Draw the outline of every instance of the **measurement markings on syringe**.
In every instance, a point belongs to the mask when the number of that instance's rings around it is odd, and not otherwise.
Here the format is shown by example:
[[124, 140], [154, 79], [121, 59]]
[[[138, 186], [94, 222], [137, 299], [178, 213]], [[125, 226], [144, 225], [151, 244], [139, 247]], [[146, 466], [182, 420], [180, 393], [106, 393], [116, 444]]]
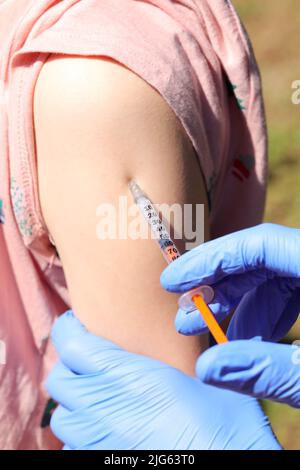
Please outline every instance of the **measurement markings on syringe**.
[[145, 215], [148, 220], [149, 224], [150, 224], [155, 237], [159, 243], [160, 247], [165, 251], [172, 260], [174, 260], [180, 256], [178, 251], [174, 243], [170, 238], [169, 234], [166, 229], [159, 217], [157, 211], [149, 204], [145, 204], [141, 208]]

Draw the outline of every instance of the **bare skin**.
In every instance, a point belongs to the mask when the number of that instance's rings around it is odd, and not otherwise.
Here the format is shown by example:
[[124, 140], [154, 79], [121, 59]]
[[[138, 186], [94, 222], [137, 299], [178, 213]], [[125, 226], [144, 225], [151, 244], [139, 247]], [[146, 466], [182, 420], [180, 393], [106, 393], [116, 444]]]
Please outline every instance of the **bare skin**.
[[[166, 264], [153, 240], [99, 240], [96, 235], [97, 222], [96, 209], [103, 202], [118, 205], [119, 196], [128, 196], [128, 205], [132, 202], [127, 183], [133, 177], [156, 203], [205, 203], [206, 223], [206, 239], [209, 239], [206, 195], [202, 173], [191, 142], [173, 111], [157, 91], [141, 78], [120, 64], [107, 57], [87, 57], [51, 55], [43, 66], [35, 88], [34, 111], [40, 202], [44, 220], [59, 252], [67, 281], [73, 310], [90, 331], [110, 339], [128, 350], [159, 359], [193, 376], [196, 358], [207, 346], [207, 337], [184, 337], [176, 332], [174, 325], [178, 296], [164, 291], [159, 282], [160, 275]], [[179, 246], [183, 252], [184, 246], [183, 239]]]

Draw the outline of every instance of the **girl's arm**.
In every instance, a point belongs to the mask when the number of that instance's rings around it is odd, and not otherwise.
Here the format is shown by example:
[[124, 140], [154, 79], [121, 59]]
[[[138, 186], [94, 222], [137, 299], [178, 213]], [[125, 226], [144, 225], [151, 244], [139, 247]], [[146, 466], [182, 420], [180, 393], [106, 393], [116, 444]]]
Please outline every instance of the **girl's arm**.
[[[96, 230], [101, 218], [96, 211], [101, 204], [108, 203], [115, 207], [119, 218], [119, 196], [127, 196], [128, 207], [133, 202], [128, 189], [128, 181], [133, 177], [156, 203], [194, 203], [205, 204], [205, 227], [208, 228], [206, 195], [201, 170], [192, 145], [179, 120], [161, 95], [140, 77], [109, 57], [50, 56], [41, 71], [35, 88], [34, 111], [40, 202], [44, 220], [54, 240], [62, 262], [74, 312], [88, 329], [117, 343], [128, 350], [160, 359], [192, 375], [196, 358], [206, 346], [207, 337], [184, 337], [176, 332], [174, 325], [178, 296], [164, 291], [160, 285], [159, 277], [166, 264], [155, 242], [149, 239], [122, 239], [98, 240]], [[177, 245], [184, 252], [184, 240]]]

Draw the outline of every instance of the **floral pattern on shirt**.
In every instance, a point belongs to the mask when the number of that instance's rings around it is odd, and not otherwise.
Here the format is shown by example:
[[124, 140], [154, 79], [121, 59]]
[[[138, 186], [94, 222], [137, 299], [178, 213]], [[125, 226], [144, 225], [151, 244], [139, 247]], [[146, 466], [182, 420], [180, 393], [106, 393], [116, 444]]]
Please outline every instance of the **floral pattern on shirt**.
[[11, 179], [10, 190], [11, 198], [14, 212], [18, 225], [20, 231], [23, 236], [30, 237], [33, 235], [33, 230], [34, 224], [32, 220], [33, 219], [33, 215], [26, 207], [24, 194], [20, 187], [17, 183], [15, 178], [13, 176]]

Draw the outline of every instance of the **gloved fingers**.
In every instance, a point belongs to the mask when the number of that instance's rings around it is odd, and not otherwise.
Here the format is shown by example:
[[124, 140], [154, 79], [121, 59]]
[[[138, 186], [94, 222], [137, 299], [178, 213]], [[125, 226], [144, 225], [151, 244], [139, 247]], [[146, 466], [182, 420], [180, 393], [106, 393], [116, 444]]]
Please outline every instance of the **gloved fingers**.
[[[213, 286], [215, 294], [213, 299], [209, 306], [218, 321], [219, 322], [223, 321], [239, 303], [245, 294], [261, 283], [265, 282], [266, 277], [262, 273], [253, 272], [245, 274], [236, 275], [226, 278]], [[179, 308], [175, 320], [175, 327], [178, 332], [185, 335], [195, 335], [202, 334], [208, 331], [206, 325], [203, 320], [197, 309], [189, 313]]]
[[95, 413], [93, 409], [80, 409], [70, 411], [60, 405], [54, 412], [51, 418], [50, 425], [51, 429], [55, 436], [65, 444], [64, 450], [118, 450], [116, 449], [124, 450], [128, 449], [126, 435], [126, 431], [122, 422], [111, 420], [110, 416], [101, 416], [98, 411]]
[[[176, 315], [175, 320], [175, 327], [178, 333], [188, 336], [196, 335], [200, 335], [208, 332], [208, 329], [201, 315], [197, 309], [190, 312], [187, 312], [180, 308], [179, 308]], [[214, 303], [208, 305], [220, 323], [231, 311], [227, 308], [221, 309], [222, 306], [219, 304], [216, 309]]]
[[172, 368], [165, 363], [139, 355], [132, 354], [128, 354], [124, 351], [123, 357], [119, 361], [119, 357], [111, 357], [112, 365], [105, 370], [99, 373], [87, 374], [76, 374], [70, 370], [60, 361], [56, 364], [46, 380], [46, 388], [53, 399], [62, 405], [66, 409], [72, 411], [78, 409], [91, 409], [91, 405], [96, 405], [98, 410], [105, 416], [109, 413], [112, 415], [115, 409], [122, 408], [122, 404], [126, 402], [128, 406], [134, 406], [136, 399], [140, 398], [140, 394], [144, 393], [144, 401], [149, 397], [151, 397], [151, 393], [158, 384], [156, 384], [158, 376], [163, 375], [166, 381], [171, 381], [174, 375], [178, 374], [177, 370]]
[[269, 399], [288, 404], [295, 407], [300, 407], [300, 347], [259, 341], [237, 340], [210, 348], [199, 357], [196, 364], [196, 374], [204, 383], [245, 394], [262, 399]]
[[210, 285], [215, 283], [232, 273], [238, 274], [244, 272], [244, 265], [240, 247], [241, 239], [236, 240], [237, 238], [236, 234], [232, 234], [233, 239], [229, 240], [227, 236], [204, 243], [184, 254], [165, 268], [161, 275], [160, 280], [162, 287], [171, 292], [184, 292], [201, 284], [206, 283]]
[[53, 366], [53, 368], [48, 377], [45, 385], [48, 392], [52, 398], [63, 406], [66, 410], [73, 410], [85, 405], [87, 396], [91, 396], [95, 389], [100, 391], [100, 385], [98, 385], [97, 377], [93, 374], [86, 375], [84, 376], [76, 374], [69, 369], [60, 361]]
[[78, 374], [88, 374], [98, 372], [108, 367], [111, 362], [111, 357], [123, 352], [117, 345], [103, 338], [88, 332], [88, 331], [76, 317], [70, 309], [59, 317], [54, 323], [52, 328], [51, 337], [62, 362], [69, 368]]
[[[173, 292], [183, 292], [197, 286], [197, 285], [206, 283], [210, 285], [218, 282], [229, 275], [237, 274], [241, 274], [254, 269], [258, 269], [262, 267], [256, 260], [256, 253], [247, 250], [247, 245], [256, 232], [262, 237], [260, 226], [259, 226], [233, 233], [202, 244], [183, 255], [165, 268], [160, 277], [162, 286], [167, 290]], [[249, 254], [245, 259], [245, 253]]]
[[73, 450], [79, 449], [83, 442], [83, 435], [84, 437], [84, 442], [88, 437], [92, 438], [92, 432], [95, 430], [94, 439], [98, 439], [100, 433], [99, 428], [94, 429], [94, 425], [95, 420], [93, 420], [91, 415], [86, 413], [80, 409], [72, 411], [68, 410], [61, 405], [59, 405], [52, 415], [50, 423], [51, 429], [55, 436], [65, 444], [64, 449]]
[[173, 292], [184, 292], [201, 284], [213, 285], [228, 276], [262, 270], [267, 275], [273, 277], [274, 273], [282, 276], [299, 277], [300, 273], [298, 260], [299, 256], [294, 255], [300, 251], [300, 230], [273, 224], [263, 224], [227, 235], [200, 245], [177, 259], [164, 270], [161, 275], [161, 285], [167, 290]]
[[52, 398], [54, 400], [60, 403], [65, 407], [69, 409], [68, 405], [64, 399], [64, 395], [68, 393], [67, 390], [63, 395], [61, 392], [61, 385], [60, 380], [63, 375], [63, 386], [67, 382], [69, 387], [72, 380], [74, 381], [75, 374], [64, 366], [61, 361], [58, 361], [53, 367], [47, 378], [45, 385], [46, 390]]
[[300, 308], [300, 288], [293, 289], [293, 285], [294, 279], [279, 277], [268, 280], [245, 295], [236, 309], [228, 328], [227, 333], [228, 339], [247, 339], [260, 334], [264, 340], [274, 341], [278, 341], [282, 339], [290, 329], [295, 322], [299, 314]]
[[72, 414], [69, 410], [65, 408], [61, 405], [59, 405], [52, 414], [50, 422], [50, 427], [54, 435], [61, 441], [65, 444], [64, 448], [66, 447], [72, 450], [75, 448], [70, 445], [70, 435], [67, 430], [67, 432], [65, 432], [68, 421]]
[[[46, 389], [53, 399], [62, 405], [66, 409], [72, 411], [78, 409], [89, 409], [91, 404], [97, 404], [97, 409], [102, 411], [106, 414], [111, 406], [117, 406], [119, 401], [120, 403], [126, 399], [128, 403], [131, 396], [138, 393], [139, 383], [143, 374], [147, 372], [147, 359], [144, 364], [137, 361], [136, 363], [122, 364], [121, 366], [102, 373], [84, 374], [76, 374], [69, 369], [60, 361], [54, 366], [47, 379], [46, 384]], [[155, 368], [156, 364], [154, 360], [152, 368], [155, 374]], [[152, 378], [149, 375], [150, 388]], [[148, 382], [144, 380], [144, 385]]]

